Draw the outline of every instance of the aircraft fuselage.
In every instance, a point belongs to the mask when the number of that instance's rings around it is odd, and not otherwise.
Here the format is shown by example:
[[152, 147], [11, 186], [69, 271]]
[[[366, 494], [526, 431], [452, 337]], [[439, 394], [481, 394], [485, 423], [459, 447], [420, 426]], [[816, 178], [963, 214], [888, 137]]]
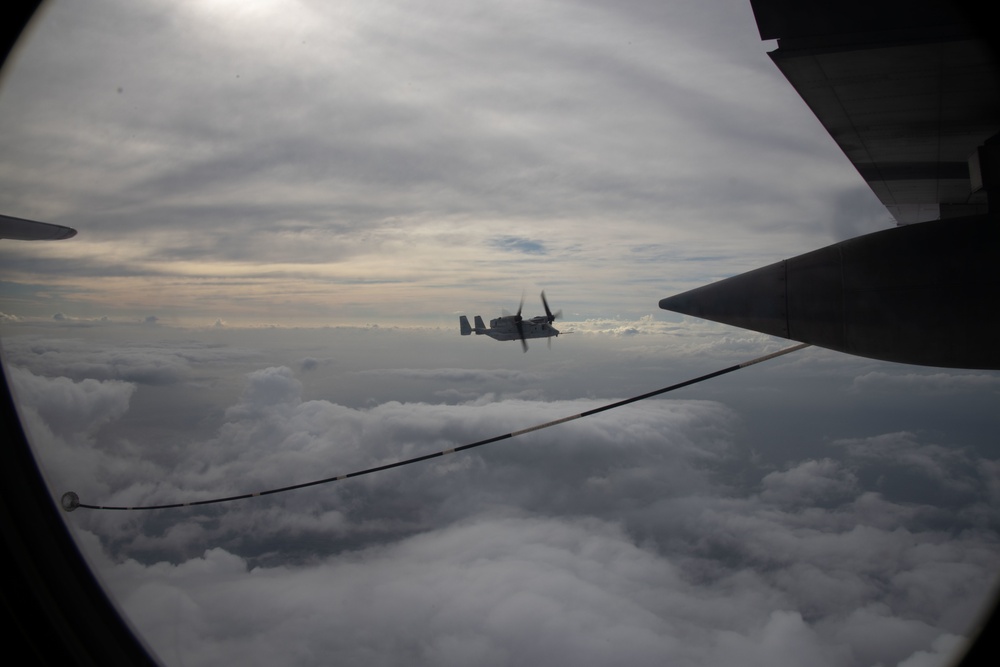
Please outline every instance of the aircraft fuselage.
[[475, 317], [476, 326], [469, 326], [468, 321], [463, 315], [460, 319], [462, 327], [462, 335], [469, 335], [473, 333], [477, 335], [485, 335], [500, 341], [510, 341], [523, 339], [546, 338], [559, 335], [559, 330], [552, 326], [545, 316], [538, 316], [533, 318], [521, 320], [521, 332], [518, 331], [517, 316], [512, 315], [491, 319], [487, 328], [479, 315]]
[[[481, 329], [477, 327], [472, 330], [476, 333], [489, 336], [497, 340], [517, 340], [521, 338], [517, 329], [516, 316], [505, 316], [490, 320], [489, 328]], [[521, 320], [521, 327], [524, 339], [545, 338], [559, 335], [559, 331], [548, 322], [544, 316], [539, 316], [534, 318]]]

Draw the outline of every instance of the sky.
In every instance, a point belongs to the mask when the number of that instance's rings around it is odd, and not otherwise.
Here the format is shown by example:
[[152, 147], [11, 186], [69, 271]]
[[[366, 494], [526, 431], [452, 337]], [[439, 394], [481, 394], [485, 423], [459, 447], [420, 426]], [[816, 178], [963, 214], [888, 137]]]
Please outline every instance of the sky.
[[[787, 341], [657, 310], [662, 297], [892, 224], [892, 219], [770, 61], [746, 0], [651, 2], [220, 2], [52, 2], [32, 26], [0, 80], [0, 213], [72, 226], [80, 233], [67, 242], [0, 244], [0, 343], [22, 416], [55, 498], [70, 490], [91, 504], [160, 504], [263, 491], [434, 452], [574, 414], [780, 350]], [[293, 492], [198, 508], [144, 512], [77, 511], [64, 516], [88, 559], [136, 630], [166, 665], [402, 664], [869, 665], [913, 667], [943, 664], [969, 634], [1000, 570], [999, 373], [890, 364], [812, 348], [665, 396], [433, 461]], [[529, 346], [458, 334], [458, 315], [493, 317], [525, 300], [525, 315], [540, 314], [544, 288], [564, 336]]]
[[154, 317], [192, 327], [222, 321], [233, 325], [450, 324], [461, 310], [515, 308], [521, 294], [545, 290], [566, 314], [580, 318], [649, 315], [662, 296], [888, 225], [892, 220], [766, 55], [747, 1], [718, 2], [624, 2], [612, 8], [589, 2], [395, 3], [160, 2], [53, 3], [42, 12], [5, 74], [0, 122], [0, 207], [7, 215], [64, 224], [80, 230], [73, 243], [51, 248], [3, 248], [8, 314], [122, 319]]

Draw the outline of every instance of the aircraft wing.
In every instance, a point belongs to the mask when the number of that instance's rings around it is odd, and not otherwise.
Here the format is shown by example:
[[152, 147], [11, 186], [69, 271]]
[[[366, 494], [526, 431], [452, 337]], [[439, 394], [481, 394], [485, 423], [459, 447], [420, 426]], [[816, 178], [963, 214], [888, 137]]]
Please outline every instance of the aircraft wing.
[[[1000, 369], [1000, 351], [994, 338], [1000, 327], [1000, 211], [1000, 72], [994, 51], [959, 6], [935, 0], [750, 0], [762, 39], [779, 40], [771, 58], [901, 226], [858, 237], [661, 300], [660, 308], [866, 357], [903, 363], [956, 368]], [[993, 28], [979, 8], [979, 27]]]
[[76, 230], [69, 227], [47, 223], [33, 221], [4, 215], [0, 215], [0, 239], [33, 240], [59, 240], [71, 238], [77, 234]]
[[762, 40], [778, 39], [778, 48], [768, 54], [899, 224], [987, 213], [987, 197], [982, 178], [981, 149], [988, 139], [1000, 133], [1000, 74], [994, 49], [984, 41], [962, 5], [935, 0], [750, 0]]

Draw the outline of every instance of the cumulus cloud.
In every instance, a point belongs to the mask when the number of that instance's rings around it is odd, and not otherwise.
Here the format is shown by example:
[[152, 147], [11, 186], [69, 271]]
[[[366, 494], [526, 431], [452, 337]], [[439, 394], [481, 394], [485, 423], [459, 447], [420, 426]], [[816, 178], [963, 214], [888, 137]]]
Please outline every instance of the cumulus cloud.
[[60, 338], [34, 335], [5, 338], [5, 352], [10, 363], [32, 370], [35, 374], [49, 376], [64, 376], [74, 380], [118, 380], [143, 385], [169, 385], [188, 380], [195, 376], [197, 367], [202, 364], [241, 359], [251, 356], [252, 352], [244, 348], [225, 346], [208, 341], [196, 341], [185, 335], [178, 340], [143, 340], [128, 334], [128, 328], [118, 325], [116, 333], [106, 334], [116, 338], [124, 329], [127, 339], [115, 345], [108, 345], [99, 338]]
[[486, 383], [498, 381], [508, 381], [537, 382], [544, 376], [540, 373], [528, 371], [507, 369], [436, 368], [432, 369], [420, 369], [390, 368], [388, 369], [375, 369], [355, 371], [351, 374], [375, 376], [390, 376], [426, 380], [435, 380], [449, 382], [463, 382]]
[[129, 399], [136, 389], [134, 384], [115, 381], [101, 381], [90, 379], [75, 382], [66, 377], [48, 378], [36, 376], [26, 370], [13, 366], [8, 369], [15, 389], [20, 408], [49, 425], [53, 432], [64, 437], [92, 438], [96, 431], [103, 425], [121, 417], [128, 408]]
[[[971, 587], [990, 574], [997, 559], [962, 553], [975, 539], [936, 555], [927, 552], [928, 537], [893, 529], [847, 526], [860, 515], [840, 506], [838, 525], [807, 525], [799, 510], [789, 514], [759, 498], [706, 508], [674, 539], [688, 547], [668, 550], [642, 543], [617, 521], [513, 510], [485, 512], [399, 539], [297, 565], [260, 565], [218, 547], [175, 564], [104, 561], [104, 569], [120, 600], [161, 655], [191, 664], [206, 664], [223, 655], [247, 664], [320, 664], [332, 653], [348, 664], [465, 664], [521, 664], [571, 656], [577, 664], [602, 664], [623, 658], [631, 664], [797, 664], [805, 655], [813, 665], [891, 664], [943, 655], [961, 639], [950, 625], [966, 623], [975, 610], [961, 586], [928, 608], [922, 598], [943, 592], [926, 587], [963, 562], [962, 585]], [[268, 599], [266, 609], [247, 614], [242, 600]], [[729, 535], [729, 549], [707, 548], [711, 535]], [[952, 615], [941, 628], [939, 614], [942, 607]], [[687, 512], [704, 504], [688, 499]]]
[[[739, 417], [718, 401], [656, 400], [408, 467], [233, 504], [136, 515], [75, 512], [71, 517], [129, 615], [165, 661], [192, 664], [238, 660], [247, 664], [315, 664], [335, 653], [346, 663], [521, 664], [571, 656], [579, 664], [605, 664], [613, 656], [639, 664], [784, 664], [790, 655], [829, 665], [895, 664], [939, 657], [958, 643], [978, 613], [984, 587], [1000, 565], [995, 513], [1000, 474], [995, 464], [965, 450], [949, 451], [909, 433], [835, 442], [827, 457], [804, 456], [777, 469], [756, 468], [756, 482], [745, 484], [754, 465], [737, 444]], [[106, 444], [88, 491], [102, 502], [171, 502], [264, 490], [418, 456], [580, 412], [600, 404], [592, 400], [525, 400], [484, 395], [482, 400], [451, 405], [391, 401], [354, 408], [304, 396], [305, 387], [288, 366], [253, 370], [215, 433], [154, 462], [137, 442]], [[885, 480], [918, 471], [926, 500], [938, 489], [951, 494], [946, 506], [898, 496]], [[88, 424], [121, 416], [121, 398], [116, 412], [94, 407]], [[965, 492], [951, 493], [956, 479], [971, 472]], [[103, 392], [122, 391], [118, 383], [103, 383]]]
[[[725, 455], [726, 410], [709, 402], [685, 401], [634, 406], [600, 422], [565, 424], [542, 436], [524, 436], [524, 443], [490, 452], [464, 454], [425, 463], [408, 470], [335, 485], [287, 502], [321, 513], [336, 508], [375, 530], [399, 530], [409, 523], [415, 529], [444, 517], [457, 518], [491, 506], [526, 505], [555, 509], [567, 506], [573, 486], [584, 483], [592, 490], [587, 505], [607, 508], [624, 501], [609, 492], [627, 481], [634, 495], [669, 495], [698, 485], [700, 476], [682, 473], [684, 460], [693, 465]], [[357, 410], [321, 400], [301, 400], [302, 385], [287, 367], [272, 367], [250, 373], [242, 398], [226, 411], [226, 421], [212, 440], [189, 450], [189, 460], [178, 461], [173, 474], [157, 473], [144, 480], [136, 479], [129, 494], [148, 493], [148, 502], [171, 502], [165, 499], [191, 493], [203, 498], [212, 493], [246, 492], [306, 481], [316, 476], [331, 476], [471, 442], [578, 413], [598, 405], [593, 401], [556, 401], [544, 403], [510, 399], [454, 405], [388, 403]], [[287, 532], [288, 525], [277, 521], [270, 529], [261, 524], [253, 537], [240, 537], [263, 545], [272, 536], [270, 531]], [[380, 529], [380, 521], [405, 498], [410, 507]], [[462, 506], [452, 506], [447, 499], [462, 493], [470, 494]], [[339, 506], [348, 498], [355, 498], [346, 511]], [[439, 487], [447, 479], [448, 489]]]
[[935, 639], [930, 650], [923, 650], [917, 651], [905, 660], [899, 663], [899, 667], [934, 667], [947, 663], [957, 651], [967, 643], [962, 637], [951, 635], [943, 635]]
[[30, 371], [14, 366], [6, 366], [6, 370], [19, 408], [21, 420], [39, 462], [51, 485], [68, 489], [71, 485], [88, 493], [107, 493], [110, 487], [125, 482], [120, 476], [123, 470], [119, 465], [125, 462], [120, 452], [109, 452], [95, 446], [100, 429], [125, 415], [136, 388], [134, 384], [117, 381], [102, 381], [87, 379], [77, 382], [65, 377], [48, 378], [34, 375]]
[[[114, 574], [116, 594], [133, 616], [151, 629], [148, 638], [163, 656], [183, 658], [188, 664], [208, 664], [223, 654], [247, 664], [322, 664], [332, 654], [346, 664], [480, 664], [503, 665], [572, 660], [573, 664], [602, 665], [623, 660], [629, 664], [799, 664], [802, 660], [822, 665], [862, 664], [879, 654], [853, 655], [842, 641], [846, 624], [833, 628], [809, 623], [764, 583], [735, 574], [711, 584], [691, 580], [680, 566], [652, 550], [638, 546], [618, 525], [598, 520], [519, 516], [487, 516], [306, 566], [249, 568], [246, 560], [218, 548], [180, 564], [104, 563]], [[878, 644], [889, 660], [909, 656], [913, 647], [932, 648], [921, 634], [931, 629], [916, 622], [911, 632], [899, 632], [895, 651]], [[867, 617], [884, 634], [894, 619], [874, 612]], [[247, 610], [244, 599], [267, 599], [269, 612]], [[944, 646], [955, 637], [947, 636], [933, 647]]]
[[923, 395], [950, 394], [961, 392], [978, 392], [985, 391], [1000, 392], [1000, 377], [992, 374], [969, 372], [906, 373], [894, 374], [878, 371], [872, 371], [854, 378], [850, 388], [854, 392], [904, 392], [908, 394], [918, 393]]
[[925, 480], [934, 480], [938, 486], [959, 493], [978, 495], [983, 489], [983, 484], [989, 484], [988, 477], [984, 479], [977, 470], [977, 460], [968, 452], [961, 449], [923, 442], [914, 433], [900, 432], [866, 438], [839, 440], [832, 444], [847, 448], [853, 460], [892, 466], [897, 471], [914, 474]]
[[858, 491], [857, 478], [851, 471], [843, 469], [842, 465], [830, 459], [806, 461], [790, 469], [768, 473], [762, 480], [762, 498], [777, 505], [804, 506], [816, 506], [845, 500], [856, 495]]
[[302, 385], [294, 376], [288, 367], [270, 367], [251, 373], [248, 377], [248, 382], [241, 401], [226, 413], [228, 417], [236, 419], [247, 416], [258, 420], [266, 410], [280, 410], [285, 407], [299, 402]]
[[628, 349], [659, 358], [708, 357], [715, 359], [733, 359], [741, 356], [747, 359], [766, 353], [774, 352], [791, 344], [788, 340], [691, 317], [662, 313], [645, 315], [635, 320], [615, 319], [591, 319], [567, 322], [565, 328], [584, 335], [605, 336], [630, 339], [631, 343]]
[[608, 334], [618, 336], [628, 336], [643, 333], [649, 334], [666, 333], [676, 329], [677, 324], [658, 322], [654, 315], [650, 314], [633, 321], [625, 321], [610, 319], [590, 319], [580, 322], [573, 322], [574, 332], [598, 334]]

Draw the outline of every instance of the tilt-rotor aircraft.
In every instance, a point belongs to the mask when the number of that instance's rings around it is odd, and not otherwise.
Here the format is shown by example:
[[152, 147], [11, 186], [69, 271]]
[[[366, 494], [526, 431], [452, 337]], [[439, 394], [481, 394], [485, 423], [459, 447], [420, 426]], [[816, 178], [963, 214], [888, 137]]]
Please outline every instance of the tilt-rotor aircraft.
[[898, 223], [896, 227], [861, 236], [660, 300], [660, 308], [865, 357], [917, 365], [977, 369], [1000, 369], [1000, 69], [997, 62], [995, 25], [977, 8], [972, 15], [939, 0], [750, 0], [762, 39], [777, 39], [778, 48], [768, 54]]
[[520, 340], [524, 352], [529, 348], [525, 339], [534, 338], [548, 338], [551, 345], [551, 337], [558, 336], [560, 332], [552, 326], [552, 322], [561, 316], [561, 310], [553, 314], [548, 304], [543, 290], [541, 298], [545, 312], [544, 316], [537, 316], [526, 320], [522, 318], [523, 296], [515, 315], [503, 315], [490, 321], [490, 326], [486, 327], [480, 315], [474, 317], [475, 327], [471, 327], [466, 315], [460, 316], [460, 323], [461, 335], [465, 336], [474, 333], [478, 335], [485, 335], [500, 341]]

